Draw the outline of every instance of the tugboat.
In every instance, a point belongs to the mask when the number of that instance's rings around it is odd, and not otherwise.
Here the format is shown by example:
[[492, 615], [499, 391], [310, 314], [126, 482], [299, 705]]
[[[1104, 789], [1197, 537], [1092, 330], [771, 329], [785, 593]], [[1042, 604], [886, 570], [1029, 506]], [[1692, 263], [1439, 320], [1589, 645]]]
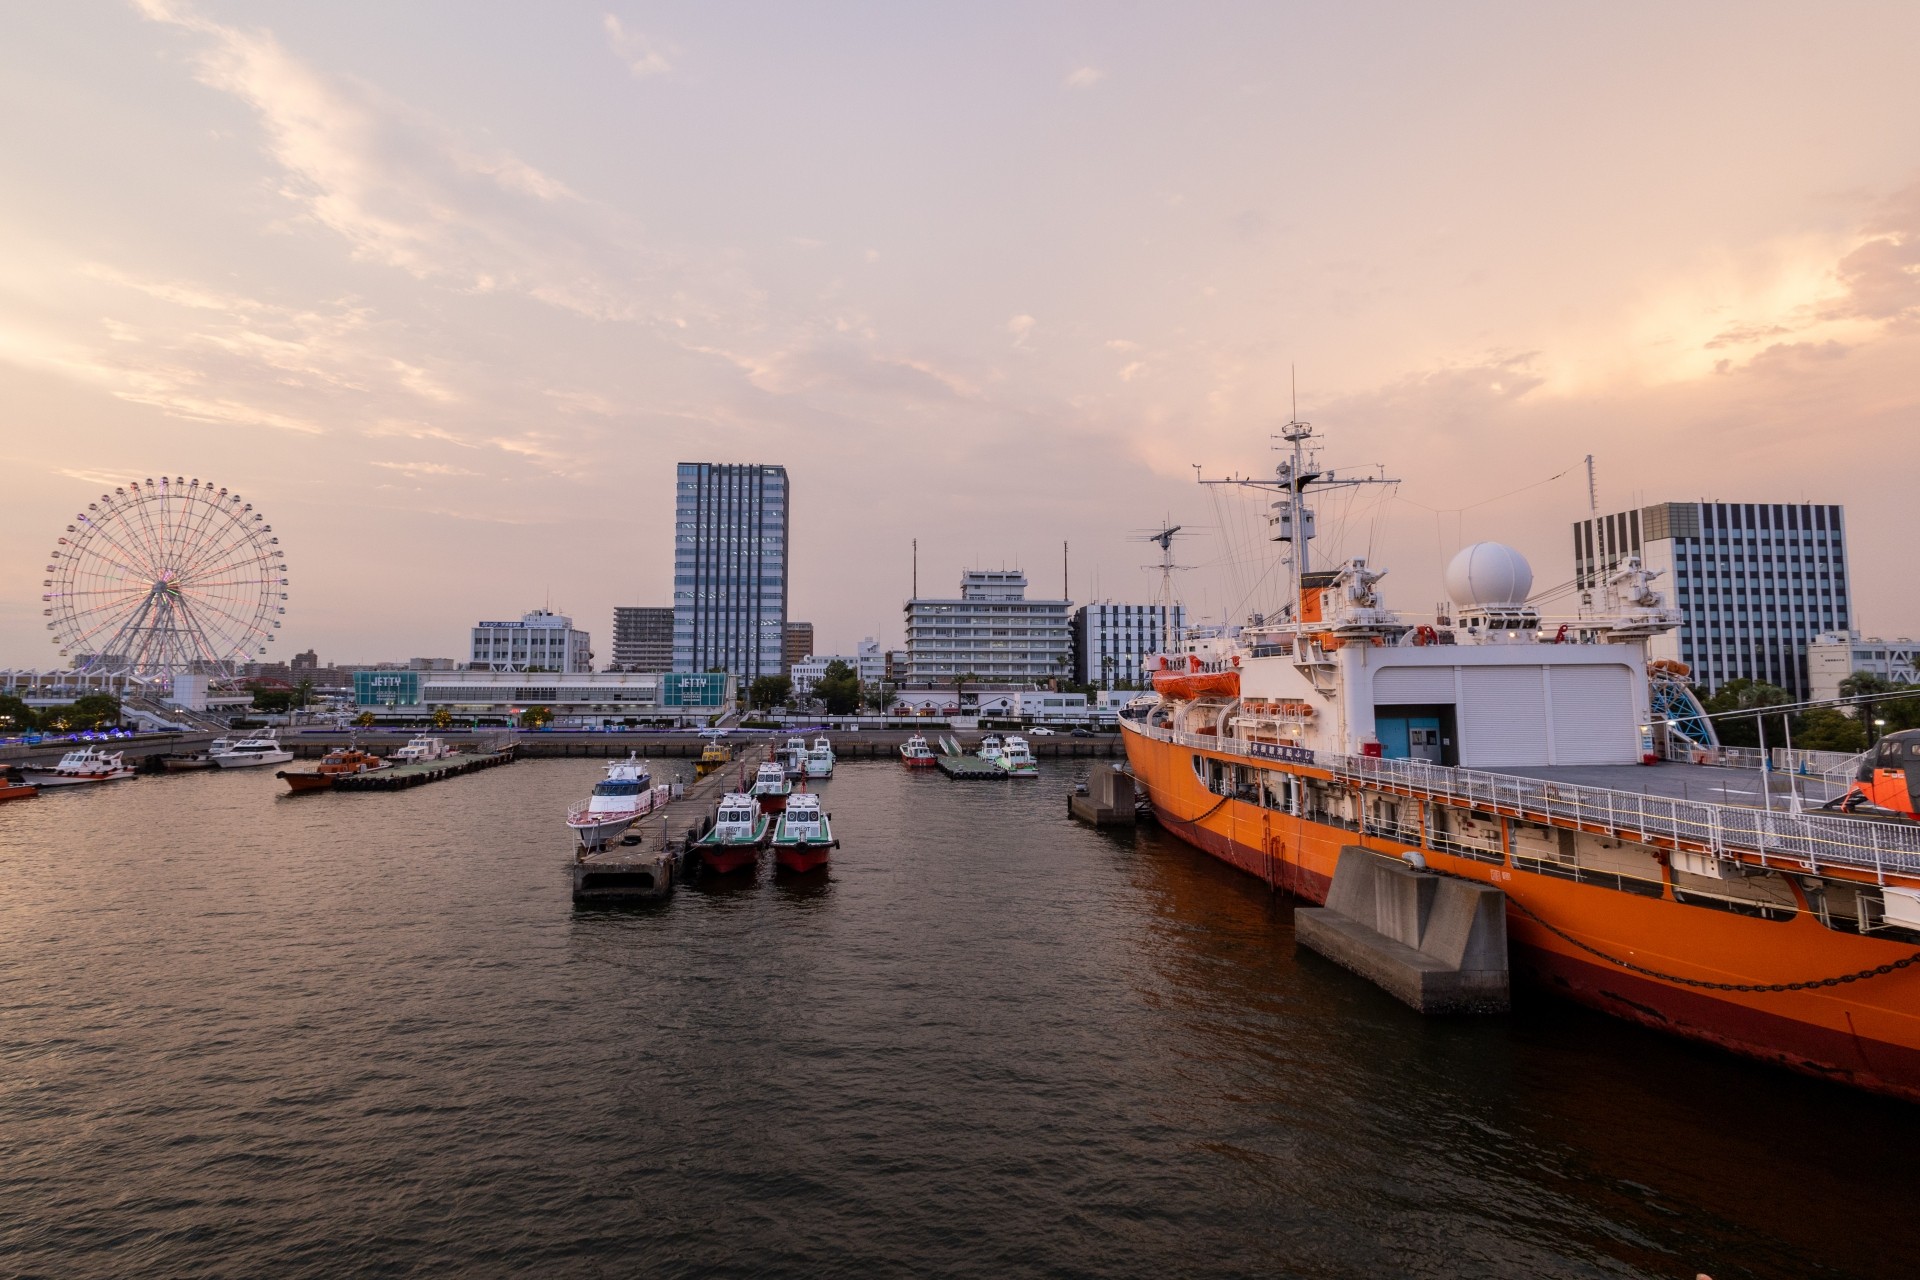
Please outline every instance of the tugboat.
[[1039, 772], [1037, 763], [1025, 738], [1017, 735], [1010, 735], [1006, 740], [995, 763], [1011, 777], [1037, 777]]
[[759, 765], [750, 792], [764, 813], [773, 814], [781, 812], [786, 806], [791, 788], [785, 769], [777, 762], [767, 761]]
[[208, 754], [213, 764], [221, 768], [255, 767], [289, 762], [294, 758], [292, 753], [279, 743], [276, 730], [268, 729], [235, 742], [224, 751]]
[[293, 794], [332, 788], [337, 776], [377, 771], [392, 768], [392, 763], [374, 754], [355, 747], [345, 747], [332, 749], [314, 766], [308, 769], [279, 771], [275, 776], [285, 781]]
[[900, 748], [900, 754], [903, 764], [909, 768], [933, 768], [936, 763], [936, 757], [923, 735], [915, 732]]
[[777, 866], [790, 871], [805, 872], [817, 869], [828, 862], [831, 850], [839, 845], [832, 835], [829, 816], [821, 809], [819, 795], [811, 793], [799, 793], [792, 796], [780, 817], [772, 840]]
[[646, 764], [634, 752], [627, 759], [608, 762], [605, 778], [596, 785], [589, 799], [571, 806], [566, 821], [567, 825], [576, 835], [583, 851], [593, 852], [620, 838], [636, 821], [664, 803], [671, 791], [667, 786], [653, 786]]
[[831, 778], [836, 760], [830, 741], [827, 737], [821, 736], [816, 738], [812, 747], [805, 755], [804, 777], [809, 778]]
[[713, 827], [694, 844], [705, 866], [718, 873], [728, 873], [752, 866], [757, 860], [757, 853], [768, 841], [771, 821], [752, 795], [732, 791], [724, 795], [717, 808]]
[[66, 753], [56, 766], [19, 765], [18, 769], [25, 782], [41, 787], [75, 785], [113, 781], [135, 776], [135, 769], [124, 762], [122, 752], [107, 753], [91, 746]]
[[709, 739], [702, 753], [695, 762], [696, 778], [703, 778], [732, 761], [731, 751], [717, 739]]
[[31, 798], [38, 794], [37, 786], [19, 780], [19, 776], [11, 770], [0, 768], [0, 801]]

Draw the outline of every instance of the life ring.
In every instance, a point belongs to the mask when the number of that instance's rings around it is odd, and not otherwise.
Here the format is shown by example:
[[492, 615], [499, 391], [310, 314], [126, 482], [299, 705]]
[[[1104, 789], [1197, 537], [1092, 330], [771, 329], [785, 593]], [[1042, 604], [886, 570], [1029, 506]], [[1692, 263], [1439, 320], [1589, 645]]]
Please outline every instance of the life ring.
[[1414, 644], [1419, 647], [1437, 643], [1438, 639], [1437, 633], [1434, 627], [1425, 623], [1415, 628], [1414, 637]]

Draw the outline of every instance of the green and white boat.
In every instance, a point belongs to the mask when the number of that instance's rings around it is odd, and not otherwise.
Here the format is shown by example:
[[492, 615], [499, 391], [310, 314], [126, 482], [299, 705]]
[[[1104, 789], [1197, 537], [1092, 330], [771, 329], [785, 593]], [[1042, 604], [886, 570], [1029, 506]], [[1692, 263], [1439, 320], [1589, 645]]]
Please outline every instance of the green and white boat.
[[779, 820], [772, 842], [779, 867], [794, 871], [810, 871], [826, 864], [831, 850], [839, 845], [831, 830], [830, 815], [823, 811], [818, 794], [802, 792], [791, 795]]
[[713, 827], [694, 844], [706, 866], [716, 872], [725, 873], [738, 870], [756, 863], [758, 851], [768, 842], [772, 820], [763, 811], [753, 795], [735, 792], [725, 794], [717, 807]]

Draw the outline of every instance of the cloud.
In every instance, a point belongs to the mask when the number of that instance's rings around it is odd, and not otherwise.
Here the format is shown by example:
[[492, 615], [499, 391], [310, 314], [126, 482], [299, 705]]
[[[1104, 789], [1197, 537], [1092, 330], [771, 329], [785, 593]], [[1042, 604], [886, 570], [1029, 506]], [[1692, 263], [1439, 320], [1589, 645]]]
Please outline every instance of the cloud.
[[627, 30], [617, 16], [610, 13], [603, 16], [603, 24], [611, 49], [629, 69], [630, 74], [637, 78], [666, 74], [672, 70], [672, 65], [662, 51], [647, 37], [641, 33]]
[[1033, 315], [1019, 314], [1010, 318], [1006, 325], [1007, 331], [1014, 336], [1013, 346], [1017, 349], [1026, 349], [1037, 322]]
[[479, 472], [446, 464], [373, 460], [368, 463], [374, 467], [396, 471], [412, 476], [427, 475], [456, 477], [466, 477], [477, 476]]
[[1082, 66], [1073, 71], [1065, 78], [1064, 87], [1077, 90], [1090, 88], [1105, 78], [1105, 72], [1091, 66]]

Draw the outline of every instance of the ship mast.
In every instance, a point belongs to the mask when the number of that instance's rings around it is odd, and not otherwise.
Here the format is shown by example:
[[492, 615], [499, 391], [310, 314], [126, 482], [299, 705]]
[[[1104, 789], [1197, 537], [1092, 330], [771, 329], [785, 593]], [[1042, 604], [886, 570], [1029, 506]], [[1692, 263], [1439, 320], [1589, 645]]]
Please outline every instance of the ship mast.
[[1318, 469], [1318, 445], [1311, 424], [1297, 418], [1297, 407], [1294, 415], [1279, 431], [1275, 448], [1286, 452], [1271, 481], [1239, 476], [1217, 479], [1197, 478], [1202, 485], [1232, 485], [1278, 493], [1281, 498], [1270, 505], [1275, 514], [1269, 517], [1272, 541], [1291, 543], [1287, 616], [1297, 621], [1301, 585], [1311, 566], [1310, 544], [1315, 535], [1313, 509], [1305, 504], [1305, 492], [1310, 485], [1324, 490], [1399, 483], [1397, 479], [1376, 475], [1342, 475]]
[[1149, 536], [1148, 541], [1156, 543], [1161, 547], [1163, 554], [1160, 567], [1162, 576], [1160, 602], [1163, 612], [1163, 632], [1164, 636], [1162, 653], [1169, 654], [1173, 652], [1173, 625], [1172, 620], [1173, 598], [1173, 573], [1177, 566], [1173, 562], [1171, 548], [1174, 535], [1183, 527], [1169, 525]]

